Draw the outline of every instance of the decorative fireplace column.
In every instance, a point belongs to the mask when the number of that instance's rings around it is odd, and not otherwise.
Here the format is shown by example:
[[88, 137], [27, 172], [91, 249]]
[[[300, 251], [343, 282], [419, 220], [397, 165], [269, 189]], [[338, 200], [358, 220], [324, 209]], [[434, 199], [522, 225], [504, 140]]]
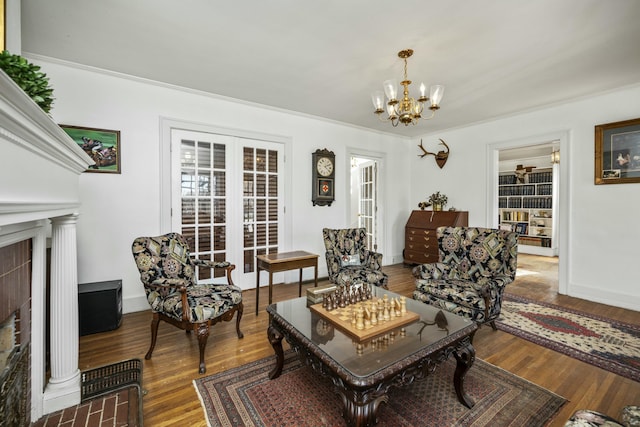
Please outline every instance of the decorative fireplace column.
[[81, 396], [80, 392], [81, 382], [79, 366], [79, 346], [77, 257], [76, 229], [77, 214], [52, 218], [50, 310], [50, 346], [51, 377], [45, 389], [44, 404], [45, 413], [56, 411], [79, 403]]

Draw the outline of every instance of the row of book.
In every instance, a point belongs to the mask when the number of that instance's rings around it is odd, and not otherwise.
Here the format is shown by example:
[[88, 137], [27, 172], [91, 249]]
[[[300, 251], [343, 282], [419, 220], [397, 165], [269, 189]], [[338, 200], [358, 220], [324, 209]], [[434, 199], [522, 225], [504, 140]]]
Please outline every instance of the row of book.
[[499, 196], [511, 196], [532, 195], [536, 195], [536, 185], [521, 185], [519, 186], [499, 186]]
[[541, 238], [526, 236], [518, 236], [518, 244], [526, 245], [531, 246], [551, 248], [551, 238]]
[[[526, 174], [524, 178], [525, 182], [530, 184], [539, 183], [551, 183], [553, 175], [552, 171], [543, 171], [539, 172], [530, 172]], [[517, 178], [515, 174], [505, 174], [503, 175], [499, 175], [499, 185], [513, 185], [518, 183]]]
[[552, 197], [531, 197], [513, 198], [500, 197], [499, 200], [498, 207], [503, 209], [507, 208], [518, 209], [552, 209]]
[[552, 209], [552, 197], [529, 197], [522, 199], [522, 208], [529, 209]]
[[504, 197], [509, 196], [536, 195], [552, 195], [552, 191], [553, 187], [552, 184], [532, 184], [512, 186], [499, 186], [499, 195]]
[[506, 211], [502, 212], [502, 221], [519, 222], [528, 222], [529, 218], [529, 213], [524, 211]]
[[548, 183], [552, 182], [552, 179], [553, 175], [552, 171], [546, 171], [544, 172], [536, 172], [530, 173], [528, 174], [529, 182], [530, 183]]
[[509, 185], [516, 184], [517, 182], [516, 176], [512, 174], [508, 175], [499, 175], [499, 185]]

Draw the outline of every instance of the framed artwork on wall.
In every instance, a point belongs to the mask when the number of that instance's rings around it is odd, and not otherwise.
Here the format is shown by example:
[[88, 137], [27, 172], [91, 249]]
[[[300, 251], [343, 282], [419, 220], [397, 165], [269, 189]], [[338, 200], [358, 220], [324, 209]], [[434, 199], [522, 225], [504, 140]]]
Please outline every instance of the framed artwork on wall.
[[640, 119], [636, 119], [598, 125], [595, 126], [595, 185], [606, 184], [640, 183]]
[[5, 0], [0, 0], [0, 51], [4, 51], [6, 48], [6, 4]]
[[87, 172], [111, 173], [121, 174], [120, 161], [120, 131], [65, 125], [59, 125], [94, 161], [95, 165], [90, 166]]

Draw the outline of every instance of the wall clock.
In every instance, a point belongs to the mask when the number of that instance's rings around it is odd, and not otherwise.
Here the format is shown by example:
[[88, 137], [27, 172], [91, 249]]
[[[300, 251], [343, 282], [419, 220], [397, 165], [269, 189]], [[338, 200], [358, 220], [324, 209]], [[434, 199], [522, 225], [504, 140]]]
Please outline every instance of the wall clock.
[[312, 202], [314, 206], [330, 206], [335, 199], [335, 154], [327, 149], [317, 149], [312, 155]]

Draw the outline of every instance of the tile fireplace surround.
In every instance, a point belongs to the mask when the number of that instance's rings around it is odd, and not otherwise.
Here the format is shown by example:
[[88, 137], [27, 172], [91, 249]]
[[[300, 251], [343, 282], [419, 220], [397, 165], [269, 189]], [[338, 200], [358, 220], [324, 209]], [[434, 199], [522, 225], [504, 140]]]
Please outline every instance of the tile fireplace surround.
[[[9, 298], [1, 298], [0, 310], [8, 311], [7, 316], [2, 316], [0, 323], [14, 311], [19, 311], [19, 343], [30, 342], [30, 355], [26, 369], [28, 390], [25, 420], [35, 421], [43, 415], [80, 403], [80, 372], [78, 368], [78, 332], [76, 223], [80, 207], [79, 192], [79, 176], [92, 163], [88, 156], [0, 69], [0, 180], [3, 184], [0, 190], [0, 249], [25, 244], [30, 247], [30, 271], [26, 286], [30, 288], [30, 304], [21, 302], [23, 308], [9, 312]], [[46, 306], [46, 284], [48, 280], [50, 292], [49, 326], [51, 339], [49, 363], [51, 369], [49, 379], [45, 372]], [[7, 265], [3, 262], [0, 266], [0, 285], [4, 296], [10, 293], [11, 271], [1, 271]], [[51, 269], [46, 268], [46, 248], [51, 250]], [[23, 332], [30, 332], [30, 337], [22, 336]]]

